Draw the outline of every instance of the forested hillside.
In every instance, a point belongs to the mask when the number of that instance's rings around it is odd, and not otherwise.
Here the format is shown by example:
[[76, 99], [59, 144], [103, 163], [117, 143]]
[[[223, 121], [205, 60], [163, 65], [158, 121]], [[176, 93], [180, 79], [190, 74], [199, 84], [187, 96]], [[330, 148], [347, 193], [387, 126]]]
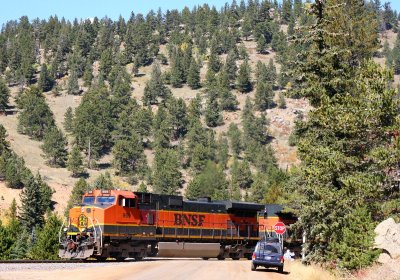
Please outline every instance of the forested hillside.
[[[56, 207], [59, 213], [79, 200], [79, 194], [90, 188], [122, 188], [183, 195], [189, 199], [208, 196], [214, 199], [228, 199], [267, 203], [289, 203], [302, 217], [298, 227], [307, 231], [309, 260], [328, 262], [344, 255], [343, 267], [352, 268], [369, 264], [377, 253], [370, 250], [371, 240], [348, 241], [349, 229], [353, 238], [370, 231], [377, 220], [399, 213], [398, 167], [398, 131], [397, 76], [400, 72], [400, 38], [398, 34], [398, 15], [387, 2], [354, 0], [303, 2], [299, 0], [278, 1], [229, 2], [223, 8], [206, 5], [181, 10], [151, 11], [146, 15], [132, 13], [129, 19], [120, 18], [114, 21], [106, 17], [69, 22], [56, 16], [45, 19], [29, 19], [25, 17], [4, 24], [0, 36], [0, 141], [0, 173], [5, 183], [0, 204], [5, 216], [15, 224], [10, 233], [21, 225], [29, 232], [43, 225], [46, 210]], [[27, 203], [33, 196], [37, 201], [37, 210], [28, 209]], [[15, 247], [8, 247], [10, 257]], [[55, 216], [47, 220], [56, 224]], [[33, 213], [41, 217], [31, 220]], [[17, 218], [16, 202], [20, 207]], [[358, 247], [353, 256], [349, 252]]]

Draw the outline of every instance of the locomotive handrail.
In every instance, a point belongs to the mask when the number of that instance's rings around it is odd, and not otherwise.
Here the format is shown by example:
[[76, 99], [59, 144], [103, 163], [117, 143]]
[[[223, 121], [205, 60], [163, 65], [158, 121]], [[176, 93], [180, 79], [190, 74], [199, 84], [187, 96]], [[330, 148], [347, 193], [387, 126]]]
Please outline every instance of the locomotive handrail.
[[65, 222], [65, 220], [68, 218], [64, 218], [61, 226], [59, 232], [59, 243], [61, 243], [61, 236], [62, 232]]
[[100, 225], [99, 227], [99, 223], [96, 217], [95, 220], [96, 221], [100, 231], [100, 248], [104, 247], [103, 246], [103, 235], [102, 230]]

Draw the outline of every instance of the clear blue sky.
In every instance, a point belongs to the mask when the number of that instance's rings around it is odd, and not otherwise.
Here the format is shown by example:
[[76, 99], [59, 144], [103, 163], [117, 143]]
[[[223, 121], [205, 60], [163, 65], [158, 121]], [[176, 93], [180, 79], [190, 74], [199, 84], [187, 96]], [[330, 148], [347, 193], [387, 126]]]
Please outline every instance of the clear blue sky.
[[46, 19], [52, 15], [57, 15], [61, 20], [61, 17], [71, 20], [75, 18], [91, 18], [96, 16], [100, 18], [107, 16], [112, 19], [116, 19], [121, 15], [125, 18], [129, 18], [131, 12], [145, 14], [152, 9], [156, 12], [160, 6], [163, 11], [170, 9], [181, 9], [186, 6], [190, 8], [196, 5], [207, 3], [211, 6], [214, 5], [219, 9], [228, 1], [224, 0], [145, 0], [57, 0], [9, 0], [2, 3], [0, 11], [0, 26], [7, 21], [17, 19], [26, 14], [30, 20], [35, 18]]
[[[90, 18], [96, 16], [101, 18], [107, 15], [112, 19], [116, 19], [121, 15], [127, 19], [131, 12], [146, 14], [150, 9], [157, 10], [160, 6], [163, 11], [176, 8], [181, 10], [185, 5], [191, 8], [195, 5], [207, 3], [211, 6], [215, 5], [218, 9], [223, 6], [226, 2], [232, 2], [225, 0], [160, 0], [61, 0], [8, 0], [3, 3], [0, 10], [0, 26], [7, 21], [19, 19], [21, 16], [26, 15], [31, 19], [35, 18], [46, 19], [52, 15], [57, 15], [59, 18], [64, 17], [70, 20], [77, 18]], [[392, 0], [392, 8], [400, 11], [400, 0]], [[238, 4], [241, 1], [237, 0]]]

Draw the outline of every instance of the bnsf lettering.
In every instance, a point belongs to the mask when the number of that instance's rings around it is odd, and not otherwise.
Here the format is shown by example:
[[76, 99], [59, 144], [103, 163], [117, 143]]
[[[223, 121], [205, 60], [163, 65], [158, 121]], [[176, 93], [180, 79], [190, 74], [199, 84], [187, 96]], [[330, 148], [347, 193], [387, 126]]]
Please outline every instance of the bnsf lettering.
[[178, 225], [195, 226], [203, 226], [204, 221], [205, 219], [205, 215], [201, 215], [183, 214], [174, 214], [174, 225]]

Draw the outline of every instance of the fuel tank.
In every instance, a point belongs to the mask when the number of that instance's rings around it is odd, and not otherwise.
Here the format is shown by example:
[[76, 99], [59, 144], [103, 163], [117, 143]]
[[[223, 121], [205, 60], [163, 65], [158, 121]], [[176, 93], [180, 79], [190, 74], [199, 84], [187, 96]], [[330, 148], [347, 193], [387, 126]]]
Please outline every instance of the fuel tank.
[[199, 243], [177, 242], [158, 242], [158, 252], [157, 256], [162, 257], [174, 257], [179, 258], [186, 257], [191, 258], [191, 257], [195, 258], [202, 257], [213, 258], [217, 257], [220, 253], [220, 243]]

